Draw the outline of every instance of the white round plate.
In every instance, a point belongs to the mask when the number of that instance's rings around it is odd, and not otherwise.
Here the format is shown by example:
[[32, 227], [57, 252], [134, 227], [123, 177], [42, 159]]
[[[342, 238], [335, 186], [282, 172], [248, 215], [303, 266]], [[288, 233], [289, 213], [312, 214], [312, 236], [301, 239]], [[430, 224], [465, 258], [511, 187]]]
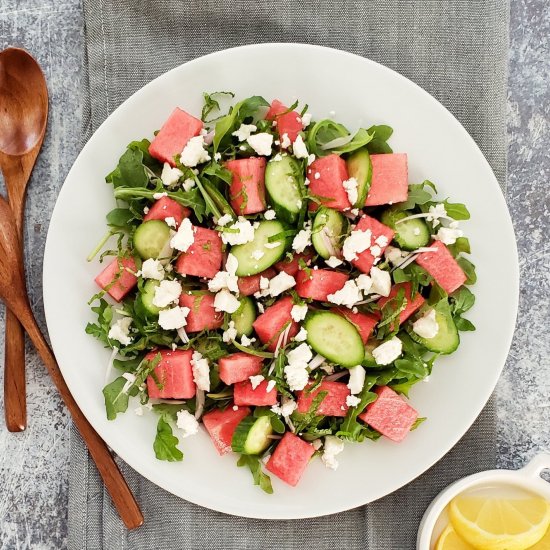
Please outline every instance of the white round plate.
[[[258, 518], [285, 519], [320, 516], [350, 509], [388, 495], [420, 475], [451, 449], [478, 416], [494, 388], [506, 358], [515, 323], [518, 294], [518, 265], [514, 234], [505, 201], [489, 165], [469, 134], [439, 102], [406, 78], [370, 60], [336, 50], [315, 46], [291, 44], [264, 44], [226, 50], [191, 61], [159, 77], [128, 99], [103, 123], [83, 149], [66, 179], [53, 213], [46, 246], [44, 266], [44, 299], [50, 338], [66, 382], [85, 415], [109, 446], [126, 462], [149, 480], [184, 499], [225, 513]], [[252, 484], [249, 471], [235, 466], [235, 456], [218, 456], [205, 432], [181, 442], [185, 457], [182, 463], [157, 462], [152, 449], [156, 421], [155, 414], [138, 418], [131, 409], [115, 421], [106, 421], [102, 392], [109, 352], [83, 330], [93, 316], [86, 301], [98, 290], [93, 281], [100, 268], [99, 262], [87, 263], [85, 258], [105, 232], [105, 215], [114, 205], [111, 186], [103, 182], [130, 141], [152, 136], [176, 105], [196, 115], [201, 111], [202, 91], [232, 90], [238, 99], [259, 94], [270, 100], [277, 97], [289, 105], [297, 99], [309, 105], [314, 118], [323, 118], [335, 111], [337, 120], [351, 127], [383, 123], [395, 128], [391, 143], [395, 151], [408, 153], [411, 183], [429, 179], [437, 184], [441, 197], [468, 204], [473, 219], [463, 225], [470, 238], [479, 279], [474, 289], [478, 302], [468, 316], [477, 327], [477, 332], [462, 334], [462, 344], [455, 355], [439, 359], [429, 382], [416, 385], [411, 392], [411, 402], [428, 420], [399, 445], [386, 440], [347, 445], [336, 472], [325, 469], [319, 460], [312, 461], [297, 488], [290, 488], [272, 476], [275, 493], [269, 496]]]

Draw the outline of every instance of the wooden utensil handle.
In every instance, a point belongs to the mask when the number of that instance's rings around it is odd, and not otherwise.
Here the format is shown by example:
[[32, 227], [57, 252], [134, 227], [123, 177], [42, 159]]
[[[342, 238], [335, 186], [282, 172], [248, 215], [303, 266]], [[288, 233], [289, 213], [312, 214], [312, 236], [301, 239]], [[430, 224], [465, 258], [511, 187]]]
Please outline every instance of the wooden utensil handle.
[[143, 524], [143, 515], [132, 493], [105, 443], [100, 437], [85, 417], [72, 396], [63, 378], [53, 353], [41, 333], [32, 315], [29, 321], [22, 319], [25, 323], [25, 328], [43, 361], [68, 409], [77, 428], [86, 444], [117, 510], [121, 518], [128, 529], [134, 529]]
[[25, 366], [25, 344], [24, 331], [17, 318], [9, 309], [6, 313], [5, 334], [4, 388], [4, 404], [6, 427], [11, 432], [19, 432], [25, 430], [27, 424], [26, 403]]

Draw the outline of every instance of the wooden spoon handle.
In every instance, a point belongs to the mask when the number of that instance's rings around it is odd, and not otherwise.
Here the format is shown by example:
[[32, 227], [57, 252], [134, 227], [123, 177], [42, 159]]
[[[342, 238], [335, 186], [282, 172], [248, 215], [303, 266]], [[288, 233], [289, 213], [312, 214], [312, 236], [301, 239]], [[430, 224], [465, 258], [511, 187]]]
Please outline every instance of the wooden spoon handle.
[[6, 427], [11, 432], [19, 432], [25, 430], [27, 424], [26, 405], [25, 360], [25, 344], [24, 331], [17, 318], [9, 309], [6, 313], [5, 334], [4, 388], [4, 403]]
[[134, 529], [143, 524], [143, 515], [132, 493], [105, 443], [100, 437], [85, 417], [72, 396], [63, 378], [54, 356], [39, 329], [33, 316], [29, 313], [29, 317], [20, 319], [25, 323], [25, 328], [42, 359], [70, 413], [75, 424], [86, 444], [117, 510], [121, 518], [128, 529]]

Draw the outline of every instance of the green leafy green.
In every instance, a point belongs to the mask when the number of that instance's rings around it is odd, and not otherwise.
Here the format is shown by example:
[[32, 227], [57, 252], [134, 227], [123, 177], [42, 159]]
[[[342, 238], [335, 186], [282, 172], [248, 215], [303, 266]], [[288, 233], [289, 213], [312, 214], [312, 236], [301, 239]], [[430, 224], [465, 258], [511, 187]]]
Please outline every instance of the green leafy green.
[[335, 436], [351, 441], [361, 442], [367, 437], [372, 438], [373, 434], [370, 434], [370, 429], [364, 424], [357, 422], [358, 416], [364, 411], [368, 404], [374, 402], [377, 398], [377, 394], [369, 390], [377, 383], [378, 376], [367, 376], [364, 387], [359, 395], [360, 401], [357, 406], [349, 408], [342, 424]]
[[85, 330], [87, 334], [94, 336], [107, 346], [111, 348], [111, 343], [108, 335], [113, 317], [113, 312], [111, 307], [107, 301], [100, 297], [98, 306], [92, 306], [91, 309], [98, 317], [97, 323], [88, 323]]
[[143, 164], [144, 154], [140, 147], [131, 148], [129, 147], [120, 158], [117, 167], [106, 178], [106, 182], [113, 184], [114, 188], [121, 187], [144, 187], [148, 184], [149, 180], [145, 165]]
[[466, 220], [470, 219], [470, 214], [467, 208], [464, 204], [460, 203], [450, 203], [447, 199], [443, 203], [448, 216], [456, 220]]
[[219, 102], [215, 98], [215, 96], [224, 96], [235, 97], [234, 92], [220, 91], [218, 92], [213, 92], [209, 94], [205, 92], [203, 95], [204, 104], [201, 113], [201, 120], [206, 123], [215, 121], [217, 119], [207, 120], [208, 117], [211, 112], [216, 110], [220, 111], [220, 106]]
[[273, 494], [273, 490], [270, 477], [263, 472], [261, 461], [257, 456], [247, 455], [242, 454], [237, 463], [238, 468], [247, 466], [250, 470], [252, 474], [254, 482], [254, 485], [258, 485], [263, 491], [269, 494]]
[[296, 411], [291, 414], [291, 419], [295, 427], [295, 432], [300, 433], [306, 431], [312, 427], [316, 427], [323, 418], [323, 416], [317, 415], [317, 409], [328, 393], [327, 391], [320, 391], [313, 399], [311, 405], [306, 413], [301, 413]]
[[124, 413], [128, 407], [129, 397], [128, 393], [123, 391], [125, 385], [127, 380], [121, 376], [116, 379], [112, 382], [104, 387], [103, 392], [107, 417], [108, 420], [114, 420], [118, 413]]
[[385, 125], [375, 125], [368, 128], [367, 132], [373, 135], [373, 138], [367, 146], [368, 151], [372, 154], [381, 153], [392, 153], [393, 151], [387, 142], [393, 133], [393, 129], [389, 126]]
[[418, 206], [425, 205], [431, 202], [433, 198], [433, 192], [437, 192], [435, 185], [430, 180], [426, 180], [419, 184], [413, 184], [409, 185], [409, 193], [406, 201], [397, 204], [395, 207], [401, 210], [411, 210]]
[[474, 264], [470, 262], [470, 261], [463, 257], [458, 257], [457, 262], [461, 268], [464, 272], [467, 278], [464, 284], [471, 285], [477, 281], [477, 277]]
[[106, 217], [109, 226], [114, 227], [121, 229], [127, 229], [130, 223], [135, 217], [134, 213], [128, 208], [115, 208], [108, 213]]
[[155, 453], [156, 459], [172, 462], [183, 460], [183, 454], [177, 447], [179, 440], [173, 435], [173, 431], [171, 426], [164, 415], [159, 418], [157, 426], [157, 431], [153, 446]]
[[465, 253], [469, 254], [471, 252], [470, 245], [468, 238], [464, 237], [458, 237], [455, 243], [447, 246], [448, 249], [456, 259], [460, 254]]
[[412, 425], [410, 429], [410, 431], [413, 431], [417, 429], [421, 424], [427, 420], [427, 418], [425, 417], [418, 417]]

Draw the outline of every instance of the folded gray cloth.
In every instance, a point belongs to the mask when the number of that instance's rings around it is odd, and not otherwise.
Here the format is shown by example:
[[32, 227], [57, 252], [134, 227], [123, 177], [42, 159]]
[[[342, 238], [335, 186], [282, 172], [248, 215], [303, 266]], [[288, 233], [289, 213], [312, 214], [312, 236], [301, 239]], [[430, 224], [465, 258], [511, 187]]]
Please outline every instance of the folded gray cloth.
[[[374, 59], [402, 73], [429, 91], [457, 116], [481, 147], [504, 189], [506, 168], [505, 105], [508, 32], [508, 2], [504, 0], [402, 0], [346, 1], [234, 0], [230, 2], [207, 0], [84, 0], [89, 80], [89, 93], [85, 138], [129, 95], [166, 70], [203, 54], [238, 45], [261, 42], [304, 42], [335, 47]], [[69, 548], [74, 549], [225, 549], [344, 549], [405, 550], [414, 548], [417, 526], [430, 500], [452, 480], [495, 465], [495, 409], [491, 401], [470, 431], [449, 454], [424, 475], [396, 493], [370, 505], [328, 517], [296, 521], [263, 521], [232, 517], [201, 508], [177, 498], [148, 482], [123, 463], [121, 467], [141, 506], [147, 523], [139, 529], [128, 533], [120, 521], [76, 431], [72, 436], [69, 502]]]

